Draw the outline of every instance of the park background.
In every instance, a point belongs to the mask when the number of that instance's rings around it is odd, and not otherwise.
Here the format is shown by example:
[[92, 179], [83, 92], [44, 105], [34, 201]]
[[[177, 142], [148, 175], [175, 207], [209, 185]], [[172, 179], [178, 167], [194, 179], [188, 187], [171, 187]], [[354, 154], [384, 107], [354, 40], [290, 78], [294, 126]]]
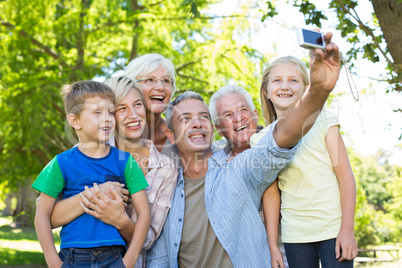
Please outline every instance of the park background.
[[[59, 93], [61, 85], [80, 80], [103, 81], [109, 77], [120, 73], [132, 58], [148, 53], [158, 53], [172, 60], [176, 67], [177, 95], [188, 90], [199, 92], [208, 103], [210, 97], [218, 88], [229, 83], [240, 85], [250, 92], [258, 109], [260, 108], [259, 89], [263, 69], [278, 56], [293, 55], [308, 62], [308, 52], [297, 45], [296, 27], [318, 28], [335, 33], [333, 39], [339, 46], [348, 63], [353, 79], [350, 87], [343, 67], [339, 81], [328, 102], [328, 107], [338, 114], [342, 131], [358, 186], [355, 231], [360, 248], [370, 248], [386, 245], [398, 246], [402, 241], [402, 108], [401, 103], [402, 66], [402, 21], [399, 16], [402, 12], [402, 0], [350, 1], [319, 1], [193, 0], [29, 0], [0, 0], [0, 81], [0, 209], [7, 220], [0, 232], [0, 242], [11, 238], [8, 233], [23, 231], [29, 233], [32, 227], [37, 193], [29, 187], [43, 167], [57, 154], [70, 148], [73, 142], [68, 133], [62, 103]], [[0, 262], [11, 251], [0, 243]], [[359, 94], [359, 101], [355, 101], [351, 90]], [[11, 252], [17, 255], [23, 253], [17, 249]]]

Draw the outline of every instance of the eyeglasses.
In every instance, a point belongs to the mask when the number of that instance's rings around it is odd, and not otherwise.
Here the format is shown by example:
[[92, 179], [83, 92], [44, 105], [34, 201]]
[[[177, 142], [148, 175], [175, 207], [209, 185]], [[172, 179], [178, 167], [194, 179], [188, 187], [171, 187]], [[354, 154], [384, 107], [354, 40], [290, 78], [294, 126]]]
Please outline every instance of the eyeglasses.
[[138, 82], [142, 82], [146, 85], [150, 86], [152, 85], [156, 85], [159, 79], [161, 81], [163, 86], [166, 87], [171, 87], [173, 84], [173, 79], [169, 78], [171, 77], [158, 78], [148, 77], [144, 77], [146, 78], [141, 78], [135, 81]]

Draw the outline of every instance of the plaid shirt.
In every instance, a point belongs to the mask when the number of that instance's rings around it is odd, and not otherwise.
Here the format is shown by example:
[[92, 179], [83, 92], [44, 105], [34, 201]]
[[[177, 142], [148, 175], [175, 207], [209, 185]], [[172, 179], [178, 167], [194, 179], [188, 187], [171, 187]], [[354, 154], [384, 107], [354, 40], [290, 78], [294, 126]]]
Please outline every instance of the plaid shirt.
[[[151, 221], [151, 225], [136, 264], [135, 267], [145, 267], [145, 263], [146, 251], [151, 248], [160, 234], [164, 225], [168, 213], [171, 207], [171, 203], [177, 182], [178, 171], [173, 161], [168, 157], [159, 153], [151, 140], [145, 140], [145, 146], [149, 148], [150, 152], [148, 161], [148, 172], [145, 177], [149, 186], [145, 190], [150, 205]], [[134, 223], [137, 221], [137, 213], [133, 207], [131, 210], [131, 217]]]

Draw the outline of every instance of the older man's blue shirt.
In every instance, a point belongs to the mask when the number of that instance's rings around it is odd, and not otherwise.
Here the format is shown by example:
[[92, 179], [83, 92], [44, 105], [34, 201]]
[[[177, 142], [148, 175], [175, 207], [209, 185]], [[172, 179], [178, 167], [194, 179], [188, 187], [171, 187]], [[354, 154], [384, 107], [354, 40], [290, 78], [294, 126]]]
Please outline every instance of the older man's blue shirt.
[[[234, 267], [271, 267], [271, 262], [267, 238], [267, 234], [258, 212], [262, 195], [267, 187], [271, 184], [285, 164], [293, 158], [297, 145], [291, 149], [279, 148], [272, 135], [276, 123], [272, 123], [269, 131], [254, 148], [249, 149], [238, 155], [228, 162], [228, 157], [223, 150], [219, 151], [212, 155], [208, 161], [208, 169], [205, 179], [205, 204], [210, 223], [218, 239], [228, 254]], [[183, 227], [185, 207], [184, 180], [181, 168], [178, 177], [178, 182], [172, 202], [172, 206], [166, 221], [163, 231], [153, 247], [147, 253], [147, 267], [178, 267], [178, 255]]]

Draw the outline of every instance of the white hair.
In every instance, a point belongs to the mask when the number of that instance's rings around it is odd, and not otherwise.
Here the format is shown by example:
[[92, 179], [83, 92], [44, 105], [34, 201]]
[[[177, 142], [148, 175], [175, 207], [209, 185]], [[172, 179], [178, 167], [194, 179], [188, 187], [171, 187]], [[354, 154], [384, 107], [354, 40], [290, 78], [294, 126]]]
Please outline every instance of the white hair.
[[239, 94], [243, 96], [249, 107], [253, 112], [255, 110], [255, 106], [252, 99], [251, 95], [243, 88], [240, 87], [236, 85], [230, 85], [232, 84], [222, 87], [215, 92], [212, 96], [209, 103], [209, 109], [211, 117], [214, 122], [216, 126], [219, 126], [219, 115], [217, 111], [216, 105], [218, 100], [223, 97], [230, 94]]
[[166, 70], [166, 74], [170, 76], [173, 82], [172, 89], [172, 97], [176, 91], [175, 74], [175, 70], [174, 65], [171, 60], [168, 59], [159, 54], [145, 54], [130, 61], [130, 62], [125, 69], [124, 75], [134, 80], [138, 79], [142, 76], [146, 75], [156, 70], [160, 65]]

